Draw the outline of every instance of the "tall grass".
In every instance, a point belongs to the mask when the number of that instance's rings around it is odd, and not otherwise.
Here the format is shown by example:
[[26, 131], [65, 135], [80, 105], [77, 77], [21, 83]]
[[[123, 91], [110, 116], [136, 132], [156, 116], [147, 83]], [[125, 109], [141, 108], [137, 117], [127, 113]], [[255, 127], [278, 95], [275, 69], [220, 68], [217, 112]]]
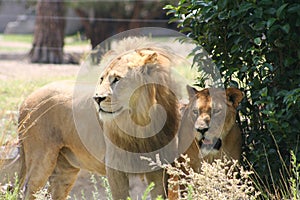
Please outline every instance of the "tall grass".
[[0, 144], [6, 144], [12, 141], [17, 135], [17, 120], [18, 112], [20, 105], [28, 95], [38, 88], [48, 83], [58, 80], [68, 79], [72, 79], [74, 77], [49, 77], [47, 78], [42, 78], [31, 80], [21, 80], [15, 79], [3, 81], [0, 81]]
[[[285, 162], [280, 158], [278, 161], [281, 163], [282, 169], [280, 172], [281, 178], [279, 184], [275, 184], [275, 182], [274, 181], [271, 185], [266, 183], [255, 171], [255, 169], [251, 169], [254, 173], [252, 177], [251, 177], [254, 183], [255, 183], [255, 187], [257, 191], [260, 191], [260, 199], [272, 200], [285, 199], [292, 200], [296, 200], [300, 199], [300, 165], [299, 161], [297, 161], [296, 157], [293, 151], [291, 151], [291, 159], [290, 166], [286, 166]], [[271, 171], [269, 166], [269, 170], [267, 173], [272, 177], [273, 172]]]
[[19, 184], [19, 180], [17, 175], [15, 175], [14, 185], [11, 184], [11, 183], [4, 185], [6, 186], [1, 186], [2, 185], [0, 184], [1, 188], [0, 189], [0, 200], [17, 200], [19, 196], [20, 192]]
[[[216, 200], [220, 199], [275, 199], [273, 200], [284, 199], [296, 200], [300, 199], [300, 193], [299, 189], [300, 185], [300, 164], [297, 160], [295, 154], [291, 151], [291, 167], [284, 167], [287, 171], [282, 177], [282, 184], [277, 186], [264, 185], [260, 178], [254, 170], [248, 171], [246, 170], [235, 161], [223, 160], [216, 160], [211, 164], [204, 162], [203, 161], [200, 174], [192, 170], [189, 164], [189, 159], [187, 156], [183, 156], [184, 162], [175, 161], [175, 165], [161, 165], [161, 163], [151, 161], [149, 165], [162, 167], [166, 169], [168, 174], [172, 177], [180, 177], [180, 179], [175, 179], [171, 178], [168, 180], [170, 187], [178, 185], [185, 186], [176, 191], [183, 196], [179, 199], [193, 200], [212, 199]], [[0, 197], [0, 200], [4, 200], [8, 199], [15, 200], [19, 192], [18, 184], [16, 184], [14, 189], [5, 191]], [[92, 200], [96, 200], [100, 199], [102, 194], [99, 193], [97, 180], [93, 174], [90, 180], [94, 185], [92, 193], [93, 195]], [[106, 177], [101, 177], [102, 184], [105, 188], [105, 195], [108, 200], [112, 199], [111, 193]], [[45, 188], [36, 193], [37, 200], [51, 199], [51, 197]], [[146, 200], [154, 186], [152, 182], [145, 191], [142, 200]], [[86, 199], [84, 193], [87, 191], [83, 191], [82, 194], [81, 199]], [[159, 196], [156, 200], [163, 200]], [[126, 200], [132, 200], [130, 197]]]
[[[5, 157], [9, 152], [11, 144], [13, 147], [17, 142], [17, 122], [19, 106], [24, 100], [28, 95], [38, 88], [46, 84], [58, 80], [67, 79], [71, 79], [74, 77], [49, 77], [45, 78], [43, 77], [36, 79], [26, 80], [20, 79], [11, 79], [3, 81], [0, 81], [0, 148], [0, 171], [3, 166], [4, 162], [1, 158]], [[6, 187], [10, 188], [10, 184], [6, 185], [0, 182], [0, 200], [15, 199], [19, 192], [18, 184], [18, 180], [16, 177], [15, 180], [10, 180], [15, 183], [13, 190], [6, 190]], [[5, 146], [7, 148], [2, 148], [1, 146]], [[1, 192], [1, 188], [5, 190]]]
[[201, 169], [199, 173], [195, 172], [189, 165], [190, 159], [186, 156], [182, 156], [184, 162], [175, 161], [175, 166], [169, 165], [165, 166], [167, 173], [171, 175], [171, 177], [168, 181], [172, 190], [172, 187], [176, 189], [175, 192], [183, 199], [191, 200], [198, 199], [208, 200], [212, 199], [217, 200], [229, 199], [233, 200], [244, 199], [257, 199], [260, 193], [256, 191], [252, 180], [250, 176], [253, 172], [246, 170], [235, 161], [227, 160], [225, 157], [224, 160], [217, 159], [212, 163], [202, 162]]

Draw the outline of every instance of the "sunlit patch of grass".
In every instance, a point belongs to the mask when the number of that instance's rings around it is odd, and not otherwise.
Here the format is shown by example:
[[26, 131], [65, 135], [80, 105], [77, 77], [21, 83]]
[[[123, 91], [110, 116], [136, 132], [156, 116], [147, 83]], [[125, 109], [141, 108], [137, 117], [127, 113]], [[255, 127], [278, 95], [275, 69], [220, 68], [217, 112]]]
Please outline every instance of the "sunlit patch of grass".
[[67, 36], [66, 35], [64, 42], [65, 40], [65, 45], [70, 45], [68, 46], [77, 45], [89, 45], [90, 43], [90, 41], [85, 39], [82, 39], [82, 35], [78, 32], [78, 33], [73, 35]]
[[24, 43], [31, 43], [33, 40], [33, 35], [31, 34], [0, 34], [0, 42], [1, 40], [4, 41], [21, 42]]
[[[0, 41], [13, 42], [25, 43], [30, 44], [33, 42], [33, 34], [0, 34]], [[71, 45], [69, 46], [76, 45], [86, 45], [90, 44], [89, 40], [82, 39], [82, 35], [79, 33], [75, 33], [77, 34], [65, 36], [64, 42], [65, 40], [65, 45]]]
[[58, 80], [73, 79], [73, 77], [52, 77], [47, 78], [30, 80], [12, 80], [0, 81], [0, 138], [2, 138], [2, 144], [4, 144], [12, 138], [16, 136], [17, 129], [17, 125], [18, 111], [21, 104], [28, 95], [38, 88], [51, 82]]

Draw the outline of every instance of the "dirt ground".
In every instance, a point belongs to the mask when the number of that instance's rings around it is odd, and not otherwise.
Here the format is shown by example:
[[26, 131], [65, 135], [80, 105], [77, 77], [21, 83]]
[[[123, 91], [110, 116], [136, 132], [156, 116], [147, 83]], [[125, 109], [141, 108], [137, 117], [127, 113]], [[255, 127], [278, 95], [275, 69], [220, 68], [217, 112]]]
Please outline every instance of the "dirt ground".
[[[62, 64], [64, 65], [38, 64], [33, 64], [27, 61], [25, 53], [5, 54], [0, 53], [0, 81], [5, 81], [18, 78], [19, 79], [32, 79], [44, 77], [68, 76], [72, 76], [76, 75], [80, 68], [80, 65]], [[77, 181], [70, 194], [70, 199], [82, 199], [82, 191], [84, 191], [84, 195], [85, 199], [96, 199], [103, 200], [107, 199], [105, 194], [105, 190], [102, 186], [102, 181], [97, 177], [97, 184], [91, 182], [91, 174], [86, 171], [81, 171]], [[131, 192], [133, 199], [140, 199], [140, 197], [137, 197], [139, 193], [145, 189], [145, 184], [139, 180], [141, 179], [134, 177], [131, 182]], [[9, 177], [13, 177], [14, 172], [18, 170], [19, 166], [18, 160], [10, 166], [4, 170], [5, 172], [0, 173], [0, 184], [4, 174], [6, 172], [11, 175]], [[96, 195], [96, 198], [92, 197]], [[76, 194], [76, 198], [74, 197]]]

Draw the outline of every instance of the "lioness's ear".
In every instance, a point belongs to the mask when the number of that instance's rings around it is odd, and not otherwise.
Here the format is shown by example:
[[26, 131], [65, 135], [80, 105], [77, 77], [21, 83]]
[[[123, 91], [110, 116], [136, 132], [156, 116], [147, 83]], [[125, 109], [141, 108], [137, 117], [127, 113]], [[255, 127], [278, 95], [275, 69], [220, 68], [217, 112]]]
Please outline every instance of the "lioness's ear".
[[244, 96], [243, 94], [239, 89], [235, 88], [229, 88], [227, 89], [226, 90], [226, 95], [228, 98], [228, 100], [232, 102], [235, 109], [236, 108], [237, 108], [239, 104], [243, 98]]
[[193, 98], [197, 92], [197, 90], [189, 85], [186, 86], [189, 97], [189, 99]]

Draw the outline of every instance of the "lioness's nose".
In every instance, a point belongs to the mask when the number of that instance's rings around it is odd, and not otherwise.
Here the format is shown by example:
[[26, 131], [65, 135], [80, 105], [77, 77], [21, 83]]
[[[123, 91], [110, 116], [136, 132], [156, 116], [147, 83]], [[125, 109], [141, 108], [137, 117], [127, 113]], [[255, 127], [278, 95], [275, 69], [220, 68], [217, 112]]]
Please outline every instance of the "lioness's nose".
[[100, 103], [104, 100], [105, 100], [106, 97], [100, 96], [99, 96], [96, 94], [97, 95], [93, 96], [94, 101], [99, 105], [100, 105]]
[[208, 131], [208, 128], [197, 128], [197, 130], [196, 128], [197, 132], [201, 133], [202, 135], [206, 134], [204, 133]]

